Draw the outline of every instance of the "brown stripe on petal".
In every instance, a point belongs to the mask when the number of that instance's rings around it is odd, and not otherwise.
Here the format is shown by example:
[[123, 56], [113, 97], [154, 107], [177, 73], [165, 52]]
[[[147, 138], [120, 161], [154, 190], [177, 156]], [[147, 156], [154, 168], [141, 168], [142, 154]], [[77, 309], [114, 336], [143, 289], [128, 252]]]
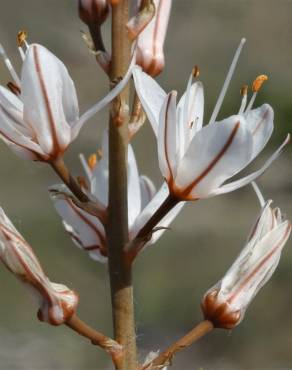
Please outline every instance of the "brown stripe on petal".
[[277, 251], [283, 242], [287, 237], [291, 229], [291, 224], [289, 223], [283, 236], [280, 240], [272, 249], [267, 255], [262, 258], [262, 259], [256, 266], [251, 273], [247, 275], [247, 276], [238, 287], [231, 295], [228, 299], [227, 302], [231, 303], [244, 288], [246, 284], [250, 283], [249, 282], [258, 272], [269, 260]]
[[35, 66], [40, 85], [41, 90], [45, 105], [47, 114], [47, 117], [49, 122], [49, 126], [53, 143], [53, 149], [49, 156], [52, 158], [57, 157], [60, 153], [60, 151], [63, 152], [59, 146], [57, 135], [56, 123], [53, 116], [52, 109], [49, 98], [47, 90], [45, 84], [42, 71], [41, 68], [40, 60], [38, 50], [36, 45], [33, 46], [33, 51]]
[[173, 182], [173, 176], [169, 159], [168, 152], [167, 144], [168, 128], [168, 123], [169, 119], [168, 114], [170, 102], [172, 95], [173, 94], [169, 94], [166, 107], [165, 119], [164, 126], [164, 148], [165, 158], [166, 160], [169, 173], [169, 177], [167, 180], [167, 181], [169, 184]]
[[100, 246], [100, 252], [105, 254], [107, 255], [106, 241], [104, 236], [100, 231], [90, 220], [86, 218], [78, 208], [71, 200], [67, 199], [65, 200], [69, 206], [77, 215], [77, 216], [95, 232], [99, 238], [103, 246]]
[[254, 136], [260, 128], [265, 121], [269, 113], [269, 109], [266, 109], [265, 113], [263, 115], [260, 120], [256, 125], [254, 129], [252, 131], [252, 135]]
[[240, 122], [238, 121], [235, 125], [229, 137], [224, 145], [220, 151], [201, 174], [192, 181], [190, 185], [189, 185], [182, 191], [177, 190], [176, 193], [179, 197], [186, 198], [187, 198], [196, 185], [204, 179], [211, 171], [225, 154], [231, 145], [233, 141], [240, 126]]

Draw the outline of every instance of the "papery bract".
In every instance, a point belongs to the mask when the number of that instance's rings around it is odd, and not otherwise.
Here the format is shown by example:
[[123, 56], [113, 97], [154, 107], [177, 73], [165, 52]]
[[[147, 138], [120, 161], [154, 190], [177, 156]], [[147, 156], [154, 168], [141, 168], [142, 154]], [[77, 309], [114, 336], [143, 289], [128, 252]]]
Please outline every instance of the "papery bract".
[[38, 312], [38, 316], [41, 321], [45, 321], [53, 325], [59, 325], [67, 321], [75, 312], [78, 301], [78, 295], [64, 285], [51, 282], [45, 274], [36, 256], [31, 248], [19, 233], [0, 207], [0, 259], [10, 271], [26, 285], [37, 299], [39, 303], [40, 307]]

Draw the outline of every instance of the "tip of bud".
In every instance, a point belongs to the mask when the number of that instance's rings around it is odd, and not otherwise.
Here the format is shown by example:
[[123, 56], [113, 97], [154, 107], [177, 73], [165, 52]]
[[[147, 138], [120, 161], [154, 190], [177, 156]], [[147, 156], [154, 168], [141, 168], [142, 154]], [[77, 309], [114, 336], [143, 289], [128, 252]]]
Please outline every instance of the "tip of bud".
[[241, 45], [244, 45], [246, 41], [246, 38], [242, 38], [240, 42]]
[[94, 154], [91, 154], [88, 158], [87, 162], [90, 169], [93, 170], [97, 163], [97, 155], [93, 153]]
[[195, 65], [192, 70], [192, 74], [194, 78], [195, 78], [199, 77], [200, 73], [199, 66], [197, 65]]
[[240, 90], [240, 94], [243, 96], [247, 96], [248, 90], [248, 85], [243, 85]]
[[27, 31], [23, 30], [20, 30], [17, 34], [17, 44], [20, 48], [21, 47], [24, 45], [28, 35]]
[[252, 91], [254, 92], [258, 92], [261, 88], [264, 82], [268, 80], [268, 76], [266, 75], [259, 75], [253, 82], [252, 87]]

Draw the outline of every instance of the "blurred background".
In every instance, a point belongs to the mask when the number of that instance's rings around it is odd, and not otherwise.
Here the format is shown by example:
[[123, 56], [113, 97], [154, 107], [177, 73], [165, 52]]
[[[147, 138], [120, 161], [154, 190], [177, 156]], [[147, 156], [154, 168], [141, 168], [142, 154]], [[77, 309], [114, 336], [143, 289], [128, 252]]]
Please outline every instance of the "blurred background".
[[[166, 90], [175, 89], [182, 93], [193, 64], [199, 64], [201, 72], [200, 77], [204, 84], [206, 105], [205, 116], [208, 119], [223, 82], [235, 49], [243, 35], [247, 40], [238, 67], [220, 113], [220, 117], [237, 112], [240, 102], [239, 90], [243, 84], [250, 83], [259, 74], [265, 73], [270, 77], [256, 100], [256, 106], [266, 101], [275, 109], [275, 131], [271, 143], [256, 162], [258, 168], [292, 128], [292, 41], [292, 0], [174, 0], [165, 52], [167, 65], [159, 80]], [[258, 202], [251, 188], [247, 187], [234, 193], [187, 205], [162, 239], [142, 254], [135, 265], [135, 300], [138, 342], [142, 359], [149, 350], [162, 349], [201, 320], [200, 301], [206, 290], [221, 278], [242, 247], [259, 208]], [[97, 264], [74, 246], [66, 233], [48, 197], [47, 186], [59, 182], [48, 166], [19, 160], [4, 144], [0, 143], [0, 203], [35, 250], [52, 280], [76, 289], [80, 295], [79, 315], [103, 332], [111, 333], [110, 294], [106, 265]], [[225, 370], [292, 369], [292, 288], [292, 254], [290, 241], [285, 249], [278, 269], [269, 284], [262, 290], [248, 310], [245, 320], [232, 332], [217, 330], [174, 359], [173, 369], [188, 370]], [[107, 356], [103, 352], [64, 327], [53, 328], [36, 320], [36, 309], [26, 292], [16, 279], [0, 265], [0, 369], [7, 370], [76, 370], [111, 369]], [[107, 93], [107, 80], [87, 50], [80, 36], [80, 29], [87, 29], [77, 18], [76, 1], [60, 0], [8, 0], [0, 3], [0, 39], [16, 67], [21, 68], [16, 46], [16, 35], [19, 28], [29, 31], [29, 41], [43, 44], [63, 60], [76, 84], [82, 112]], [[292, 185], [291, 148], [288, 148], [259, 181], [267, 198], [271, 198], [292, 218]], [[99, 147], [102, 129], [107, 125], [107, 110], [88, 123], [66, 155], [66, 160], [74, 175], [80, 174], [81, 168], [77, 158], [78, 153], [90, 154]], [[134, 140], [140, 171], [152, 177], [158, 187], [162, 182], [157, 163], [156, 143], [147, 123]], [[0, 67], [1, 84], [5, 84], [9, 78], [3, 63]], [[106, 41], [109, 45], [109, 22], [103, 29]]]

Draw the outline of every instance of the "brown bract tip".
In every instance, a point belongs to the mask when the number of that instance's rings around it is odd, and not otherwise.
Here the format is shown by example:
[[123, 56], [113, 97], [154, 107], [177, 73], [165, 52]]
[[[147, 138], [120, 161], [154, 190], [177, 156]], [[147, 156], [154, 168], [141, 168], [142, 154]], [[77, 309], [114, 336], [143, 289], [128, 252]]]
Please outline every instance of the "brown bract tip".
[[248, 85], [243, 85], [240, 90], [240, 94], [243, 96], [246, 96], [248, 92]]
[[200, 73], [199, 66], [197, 65], [195, 65], [192, 70], [192, 74], [194, 78], [195, 78], [199, 77]]
[[228, 303], [229, 302], [223, 302], [218, 300], [218, 290], [213, 290], [205, 295], [201, 305], [202, 309], [205, 319], [211, 321], [215, 328], [229, 329], [233, 328], [240, 323], [241, 319], [241, 311], [239, 310], [233, 311]]
[[259, 75], [253, 82], [252, 87], [252, 91], [254, 92], [258, 92], [261, 88], [264, 82], [268, 80], [268, 76], [266, 75]]
[[28, 35], [27, 31], [23, 30], [20, 30], [17, 34], [17, 44], [20, 48], [21, 47], [24, 45]]

